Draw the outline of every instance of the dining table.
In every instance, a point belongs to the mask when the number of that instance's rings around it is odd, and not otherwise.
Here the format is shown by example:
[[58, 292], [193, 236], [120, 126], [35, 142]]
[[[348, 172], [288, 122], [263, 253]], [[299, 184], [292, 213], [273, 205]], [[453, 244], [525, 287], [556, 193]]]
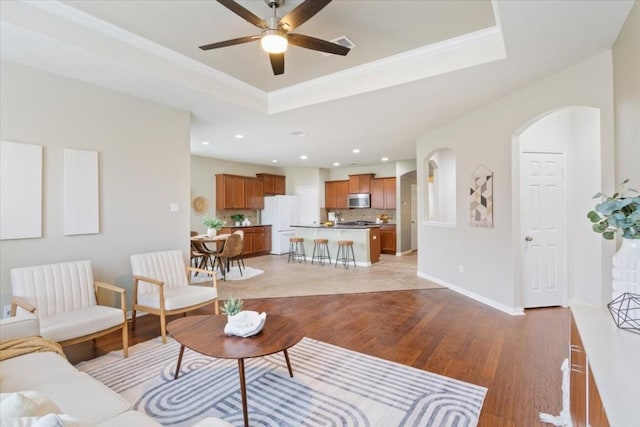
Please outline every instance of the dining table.
[[226, 239], [232, 234], [217, 234], [214, 236], [209, 236], [206, 234], [198, 234], [200, 235], [193, 236], [191, 237], [191, 241], [206, 243], [222, 242], [226, 241]]
[[[196, 242], [195, 248], [200, 252], [204, 253], [208, 253], [215, 257], [215, 253], [219, 253], [223, 250], [224, 243], [231, 234], [217, 234], [214, 236], [209, 236], [206, 234], [199, 234], [191, 237], [191, 241], [192, 245]], [[209, 249], [206, 245], [206, 243], [216, 243], [216, 249], [213, 251]], [[207, 260], [203, 259], [199, 267], [206, 267], [206, 261]], [[212, 269], [215, 267], [215, 263], [211, 261]], [[198, 246], [202, 243], [203, 249], [199, 249]]]

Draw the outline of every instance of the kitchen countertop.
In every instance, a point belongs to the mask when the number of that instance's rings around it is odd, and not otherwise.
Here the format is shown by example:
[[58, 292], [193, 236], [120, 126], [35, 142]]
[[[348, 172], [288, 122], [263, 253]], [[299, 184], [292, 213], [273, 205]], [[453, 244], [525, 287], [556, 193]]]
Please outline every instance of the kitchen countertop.
[[272, 226], [272, 224], [252, 224], [250, 225], [237, 225], [239, 226], [233, 225], [223, 225], [222, 229], [223, 228], [246, 228], [255, 227]]
[[607, 308], [575, 304], [571, 308], [588, 360], [597, 387], [608, 419], [611, 426], [622, 427], [638, 425], [640, 418], [640, 389], [638, 383], [640, 376], [640, 335], [617, 328]]
[[291, 226], [294, 230], [295, 237], [302, 238], [307, 260], [310, 261], [312, 257], [316, 239], [326, 239], [328, 245], [332, 263], [336, 262], [335, 256], [337, 255], [338, 242], [342, 240], [348, 240], [352, 241], [353, 256], [357, 266], [368, 267], [374, 263], [379, 261], [379, 247], [377, 251], [378, 256], [372, 256], [372, 243], [375, 239], [379, 239], [380, 231], [380, 224], [366, 225], [355, 225], [325, 226], [321, 224], [297, 224]]
[[310, 228], [333, 229], [360, 229], [379, 228], [382, 224], [360, 225], [342, 225], [328, 226], [321, 224], [317, 225], [293, 225], [290, 227], [299, 228]]

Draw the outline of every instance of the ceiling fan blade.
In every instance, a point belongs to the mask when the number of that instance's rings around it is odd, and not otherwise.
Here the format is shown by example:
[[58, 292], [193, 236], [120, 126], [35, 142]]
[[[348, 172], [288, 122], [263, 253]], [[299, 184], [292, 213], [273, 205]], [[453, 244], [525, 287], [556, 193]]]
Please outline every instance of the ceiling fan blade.
[[262, 29], [268, 29], [268, 24], [263, 19], [257, 16], [250, 11], [239, 4], [232, 0], [217, 0], [220, 4], [224, 6], [228, 9], [255, 26]]
[[282, 18], [279, 20], [279, 27], [287, 31], [291, 31], [305, 22], [316, 14], [322, 9], [329, 4], [333, 0], [306, 0]]
[[205, 45], [198, 47], [202, 50], [209, 50], [224, 47], [241, 44], [250, 42], [256, 40], [260, 39], [260, 35], [255, 35], [251, 36], [247, 36], [228, 40], [210, 44]]
[[333, 54], [345, 56], [349, 53], [350, 49], [344, 46], [317, 38], [300, 34], [289, 33], [287, 37], [290, 44], [301, 47], [314, 50]]
[[279, 53], [275, 54], [273, 53], [269, 55], [269, 56], [274, 75], [280, 75], [284, 73], [284, 65], [285, 67], [284, 58], [284, 53]]

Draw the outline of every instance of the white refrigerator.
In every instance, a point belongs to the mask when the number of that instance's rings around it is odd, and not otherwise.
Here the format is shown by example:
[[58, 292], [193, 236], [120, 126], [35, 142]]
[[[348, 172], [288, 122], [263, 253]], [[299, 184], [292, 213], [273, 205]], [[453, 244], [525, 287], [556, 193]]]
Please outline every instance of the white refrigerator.
[[291, 196], [280, 195], [264, 197], [264, 208], [262, 214], [262, 223], [267, 225], [272, 224], [272, 246], [271, 253], [279, 255], [289, 253], [289, 238], [295, 236], [295, 230], [290, 226], [298, 224], [299, 219], [298, 206], [298, 201], [296, 196]]

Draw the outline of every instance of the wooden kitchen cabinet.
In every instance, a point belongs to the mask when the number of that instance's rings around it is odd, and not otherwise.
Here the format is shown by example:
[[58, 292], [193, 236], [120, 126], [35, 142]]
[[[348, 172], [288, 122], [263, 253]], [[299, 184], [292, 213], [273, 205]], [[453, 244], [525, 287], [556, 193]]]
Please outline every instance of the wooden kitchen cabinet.
[[376, 178], [371, 180], [371, 207], [377, 209], [396, 209], [396, 177], [389, 177], [387, 178]]
[[571, 322], [570, 363], [570, 410], [573, 427], [586, 427], [590, 426], [605, 427], [610, 427], [596, 384], [590, 371], [588, 360], [588, 356], [585, 350], [574, 319], [572, 314]]
[[216, 208], [221, 210], [226, 209], [260, 209], [264, 208], [264, 203], [263, 182], [257, 178], [224, 174], [216, 174]]
[[264, 209], [264, 202], [263, 181], [257, 178], [245, 177], [245, 199], [244, 197], [245, 203], [244, 208], [249, 209]]
[[595, 427], [595, 426], [602, 427], [610, 427], [598, 390], [593, 377], [590, 372], [588, 385], [589, 405], [588, 421], [590, 426]]
[[260, 173], [255, 175], [263, 182], [263, 193], [268, 196], [273, 195], [286, 195], [286, 176], [264, 173]]
[[226, 174], [216, 174], [216, 209], [241, 209], [245, 207], [245, 178], [246, 177]]
[[243, 241], [243, 251], [245, 257], [249, 257], [267, 254], [271, 251], [271, 225], [267, 225], [261, 226], [224, 227], [220, 229], [219, 234], [231, 234], [238, 230], [242, 230], [244, 234]]
[[371, 193], [371, 182], [375, 174], [358, 174], [356, 175], [349, 175], [348, 186], [348, 193], [352, 194], [367, 193]]
[[348, 198], [349, 190], [348, 192], [349, 181], [345, 180], [339, 181], [325, 181], [325, 209], [348, 209]]
[[271, 252], [271, 226], [264, 226], [262, 227], [254, 227], [253, 250], [255, 254], [263, 254]]
[[375, 263], [379, 262], [380, 258], [381, 244], [381, 232], [380, 228], [376, 227], [369, 228], [369, 235], [370, 257], [370, 262]]
[[380, 228], [380, 247], [381, 253], [385, 254], [389, 254], [396, 255], [396, 225], [382, 225]]

